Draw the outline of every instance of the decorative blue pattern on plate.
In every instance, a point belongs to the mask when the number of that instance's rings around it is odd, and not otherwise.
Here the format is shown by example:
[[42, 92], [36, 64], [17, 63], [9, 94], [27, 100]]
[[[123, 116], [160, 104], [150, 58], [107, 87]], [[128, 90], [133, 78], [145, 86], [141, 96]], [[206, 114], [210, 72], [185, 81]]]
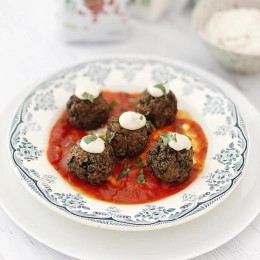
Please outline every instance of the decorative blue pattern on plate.
[[[248, 150], [248, 138], [245, 124], [236, 107], [233, 103], [219, 88], [200, 76], [170, 62], [156, 59], [131, 57], [127, 58], [105, 58], [84, 63], [64, 70], [38, 84], [22, 103], [13, 118], [10, 131], [10, 156], [17, 173], [22, 182], [31, 192], [37, 198], [47, 206], [59, 213], [76, 221], [99, 227], [121, 230], [142, 230], [162, 228], [182, 223], [193, 219], [205, 213], [213, 208], [229, 195], [241, 178], [246, 162]], [[65, 108], [65, 104], [74, 90], [77, 83], [83, 81], [87, 84], [95, 82], [101, 85], [104, 89], [115, 91], [141, 92], [148, 84], [164, 81], [168, 81], [171, 88], [178, 98], [178, 107], [189, 112], [193, 117], [203, 128], [208, 139], [209, 146], [205, 168], [198, 178], [187, 188], [173, 196], [152, 203], [133, 205], [116, 205], [92, 199], [80, 194], [67, 184], [48, 162], [46, 154], [50, 129]]]

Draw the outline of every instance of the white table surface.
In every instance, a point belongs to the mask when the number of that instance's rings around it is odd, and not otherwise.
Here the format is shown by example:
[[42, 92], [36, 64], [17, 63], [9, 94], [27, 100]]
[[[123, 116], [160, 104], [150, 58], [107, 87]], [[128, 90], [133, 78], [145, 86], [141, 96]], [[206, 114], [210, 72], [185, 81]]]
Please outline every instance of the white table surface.
[[[151, 54], [184, 61], [196, 65], [221, 77], [235, 86], [251, 101], [260, 112], [260, 75], [252, 76], [239, 76], [225, 71], [214, 59], [199, 39], [191, 25], [190, 8], [185, 8], [181, 15], [176, 16], [173, 11], [158, 23], [147, 23], [131, 19], [128, 40], [118, 43], [94, 45], [68, 45], [57, 39], [54, 16], [55, 2], [51, 0], [40, 1], [30, 0], [1, 1], [0, 14], [0, 85], [1, 92], [0, 99], [0, 109], [4, 108], [10, 99], [27, 86], [44, 76], [56, 71], [70, 64], [83, 61], [103, 54], [120, 53]], [[16, 225], [0, 207], [0, 260], [20, 259], [47, 260], [51, 259], [60, 260], [69, 260], [73, 258], [64, 255], [44, 245], [28, 235]], [[260, 260], [260, 214], [254, 221], [243, 231], [229, 242], [214, 250], [198, 257], [193, 260]]]

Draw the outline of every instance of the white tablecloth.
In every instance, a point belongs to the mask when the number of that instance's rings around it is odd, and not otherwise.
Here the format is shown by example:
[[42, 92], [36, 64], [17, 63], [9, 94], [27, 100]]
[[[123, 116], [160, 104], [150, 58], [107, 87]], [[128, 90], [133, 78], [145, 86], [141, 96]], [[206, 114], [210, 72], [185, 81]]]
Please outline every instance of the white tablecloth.
[[[27, 0], [14, 0], [12, 1], [2, 1], [0, 9], [0, 82], [1, 86], [0, 109], [4, 107], [12, 97], [24, 88], [40, 78], [73, 63], [79, 62], [102, 54], [121, 53], [150, 54], [185, 61], [205, 69], [225, 79], [237, 88], [260, 110], [260, 75], [252, 76], [241, 76], [232, 74], [226, 71], [218, 64], [205, 47], [198, 37], [191, 24], [190, 13], [190, 8], [186, 8], [178, 17], [170, 13], [158, 23], [148, 23], [135, 20], [131, 20], [127, 41], [115, 43], [94, 45], [69, 45], [58, 40], [55, 28], [54, 8], [55, 4], [52, 0], [39, 1]], [[73, 259], [45, 246], [25, 233], [10, 219], [1, 207], [0, 210], [0, 260], [21, 259], [47, 260], [52, 259], [58, 260]], [[260, 214], [256, 219], [243, 231], [229, 242], [206, 254], [195, 258], [197, 260], [214, 260], [218, 259], [233, 260], [260, 260]]]

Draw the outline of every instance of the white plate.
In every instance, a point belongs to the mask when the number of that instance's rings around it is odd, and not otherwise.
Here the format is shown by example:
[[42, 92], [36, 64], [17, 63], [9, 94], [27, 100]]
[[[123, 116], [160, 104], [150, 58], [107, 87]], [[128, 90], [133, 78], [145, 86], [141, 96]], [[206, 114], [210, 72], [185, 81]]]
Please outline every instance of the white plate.
[[16, 104], [21, 100], [21, 94], [7, 106], [0, 116], [1, 125], [0, 132], [1, 143], [6, 145], [0, 145], [0, 163], [2, 167], [0, 174], [0, 198], [1, 206], [14, 221], [31, 236], [50, 247], [63, 253], [80, 259], [105, 260], [135, 259], [150, 260], [164, 259], [179, 260], [194, 257], [210, 251], [228, 241], [242, 231], [260, 212], [260, 189], [258, 188], [260, 180], [260, 162], [256, 155], [260, 142], [259, 138], [260, 126], [260, 116], [251, 104], [236, 90], [226, 82], [206, 72], [182, 63], [177, 63], [202, 75], [222, 88], [230, 97], [235, 97], [235, 101], [247, 123], [250, 136], [255, 139], [250, 148], [251, 155], [248, 161], [248, 165], [243, 178], [232, 194], [217, 207], [201, 217], [187, 223], [170, 228], [139, 233], [114, 231], [95, 228], [72, 221], [57, 214], [42, 205], [30, 194], [17, 179], [7, 156], [7, 142], [8, 122], [15, 109]]
[[[18, 175], [27, 189], [41, 202], [53, 210], [75, 221], [98, 227], [119, 230], [147, 230], [164, 228], [189, 221], [208, 212], [225, 199], [234, 189], [241, 179], [246, 163], [249, 144], [245, 123], [233, 102], [227, 97], [217, 85], [181, 66], [167, 60], [128, 56], [115, 58], [101, 58], [71, 67], [57, 73], [36, 85], [26, 98], [21, 101], [21, 105], [13, 117], [10, 133], [10, 148], [12, 161]], [[170, 87], [177, 97], [179, 108], [189, 112], [202, 127], [207, 137], [209, 146], [204, 170], [194, 182], [183, 190], [172, 196], [151, 203], [130, 205], [124, 205], [109, 203], [94, 199], [81, 194], [67, 183], [49, 163], [46, 154], [50, 130], [58, 117], [64, 109], [69, 97], [74, 93], [75, 87], [78, 83], [90, 84], [95, 83], [110, 91], [129, 90], [136, 92], [144, 90], [151, 83], [155, 84], [167, 81]]]

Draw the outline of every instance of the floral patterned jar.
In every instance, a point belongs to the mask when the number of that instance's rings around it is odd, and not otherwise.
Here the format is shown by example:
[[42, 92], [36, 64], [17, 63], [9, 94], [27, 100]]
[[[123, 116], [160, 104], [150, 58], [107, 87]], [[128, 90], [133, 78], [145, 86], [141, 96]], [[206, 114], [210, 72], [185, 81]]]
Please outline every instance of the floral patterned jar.
[[58, 0], [58, 26], [60, 35], [63, 40], [67, 42], [103, 42], [123, 40], [127, 34], [127, 4], [128, 0]]

